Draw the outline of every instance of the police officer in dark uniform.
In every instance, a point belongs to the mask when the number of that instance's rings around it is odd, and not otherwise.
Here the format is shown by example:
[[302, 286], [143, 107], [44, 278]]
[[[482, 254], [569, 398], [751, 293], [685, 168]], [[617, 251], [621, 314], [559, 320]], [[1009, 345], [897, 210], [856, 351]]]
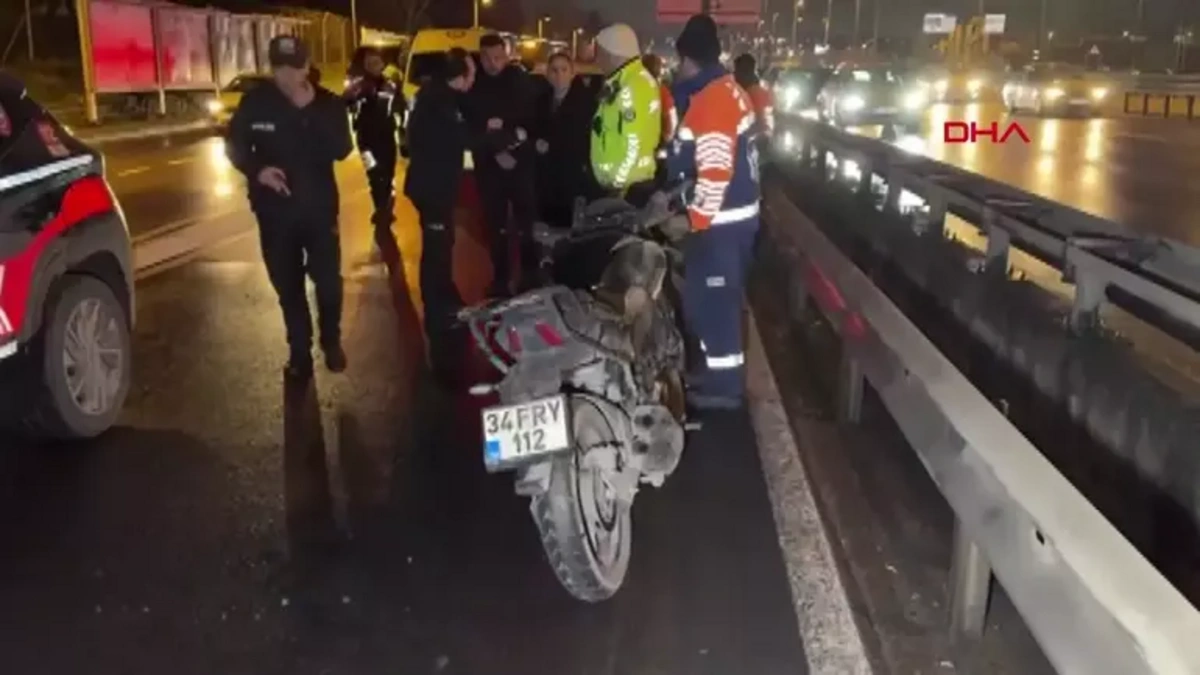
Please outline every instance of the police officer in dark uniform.
[[466, 125], [460, 109], [461, 95], [469, 88], [473, 75], [473, 61], [465, 51], [456, 48], [448, 53], [440, 71], [434, 74], [423, 87], [410, 117], [408, 141], [409, 165], [405, 179], [404, 192], [418, 210], [423, 240], [419, 279], [426, 310], [426, 326], [431, 345], [436, 341], [435, 332], [448, 326], [451, 318], [462, 306], [462, 300], [452, 276], [452, 256], [455, 238], [454, 210], [457, 202], [468, 138]]
[[372, 221], [376, 229], [376, 239], [390, 235], [390, 228], [394, 221], [394, 182], [398, 152], [397, 132], [402, 126], [402, 119], [406, 106], [400, 88], [396, 82], [385, 75], [385, 63], [379, 50], [372, 47], [362, 47], [356, 52], [351, 70], [351, 81], [344, 94], [351, 113], [357, 143], [367, 174], [374, 210]]
[[339, 97], [309, 80], [309, 50], [297, 37], [277, 35], [269, 44], [268, 55], [273, 74], [273, 85], [256, 88], [245, 95], [230, 121], [227, 149], [230, 160], [247, 178], [250, 203], [258, 219], [264, 263], [282, 309], [290, 352], [286, 374], [298, 380], [312, 377], [312, 322], [306, 294], [305, 275], [311, 277], [316, 288], [320, 345], [329, 371], [340, 372], [347, 366], [340, 333], [343, 296], [338, 228], [339, 197], [334, 170], [335, 163], [348, 157], [353, 147], [345, 105]]

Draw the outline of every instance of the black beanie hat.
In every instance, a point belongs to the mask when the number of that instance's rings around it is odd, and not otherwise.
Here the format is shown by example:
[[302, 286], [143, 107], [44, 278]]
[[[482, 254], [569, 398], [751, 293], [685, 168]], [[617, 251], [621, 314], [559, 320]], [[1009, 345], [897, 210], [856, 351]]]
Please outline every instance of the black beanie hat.
[[720, 62], [721, 46], [716, 23], [709, 15], [703, 14], [694, 15], [688, 20], [676, 41], [676, 49], [680, 58], [689, 58], [701, 65], [710, 65]]

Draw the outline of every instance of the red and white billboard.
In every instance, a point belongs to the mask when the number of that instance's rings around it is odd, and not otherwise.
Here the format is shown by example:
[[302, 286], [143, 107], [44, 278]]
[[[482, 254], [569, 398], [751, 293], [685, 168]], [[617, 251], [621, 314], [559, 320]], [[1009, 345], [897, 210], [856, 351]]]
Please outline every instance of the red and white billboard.
[[[707, 0], [708, 12], [719, 25], [756, 26], [761, 18], [763, 0]], [[702, 13], [705, 4], [704, 0], [657, 0], [657, 15], [659, 23], [676, 24], [685, 23], [691, 16]]]
[[657, 18], [660, 23], [671, 24], [683, 24], [692, 16], [701, 12], [702, 4], [701, 0], [657, 0]]
[[215, 85], [210, 42], [209, 17], [207, 12], [187, 9], [163, 7], [156, 10], [159, 30], [159, 47], [161, 54], [164, 79], [162, 84], [167, 88], [201, 88]]
[[96, 90], [101, 93], [111, 93], [155, 90], [158, 84], [153, 21], [151, 7], [108, 0], [91, 0], [90, 15], [92, 50]]
[[223, 85], [228, 83], [237, 75], [248, 72], [257, 72], [258, 65], [253, 18], [236, 16], [224, 13], [214, 13], [212, 24], [218, 74], [218, 82]]

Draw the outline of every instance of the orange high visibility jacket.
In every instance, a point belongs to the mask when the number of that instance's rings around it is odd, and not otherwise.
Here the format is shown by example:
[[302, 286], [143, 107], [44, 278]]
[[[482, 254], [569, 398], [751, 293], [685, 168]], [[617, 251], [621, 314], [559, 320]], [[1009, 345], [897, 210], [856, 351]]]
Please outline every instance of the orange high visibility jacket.
[[774, 98], [772, 93], [765, 87], [759, 84], [750, 87], [747, 92], [752, 104], [756, 119], [756, 125], [759, 133], [769, 137], [774, 131]]

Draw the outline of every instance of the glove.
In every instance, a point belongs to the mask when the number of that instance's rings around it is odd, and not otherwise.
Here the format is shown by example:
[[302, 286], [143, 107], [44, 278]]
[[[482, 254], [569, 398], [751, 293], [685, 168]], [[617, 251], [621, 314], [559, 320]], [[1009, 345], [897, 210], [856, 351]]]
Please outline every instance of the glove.
[[691, 233], [691, 229], [690, 220], [686, 214], [678, 214], [667, 219], [661, 226], [661, 230], [668, 239], [673, 242], [678, 242]]

